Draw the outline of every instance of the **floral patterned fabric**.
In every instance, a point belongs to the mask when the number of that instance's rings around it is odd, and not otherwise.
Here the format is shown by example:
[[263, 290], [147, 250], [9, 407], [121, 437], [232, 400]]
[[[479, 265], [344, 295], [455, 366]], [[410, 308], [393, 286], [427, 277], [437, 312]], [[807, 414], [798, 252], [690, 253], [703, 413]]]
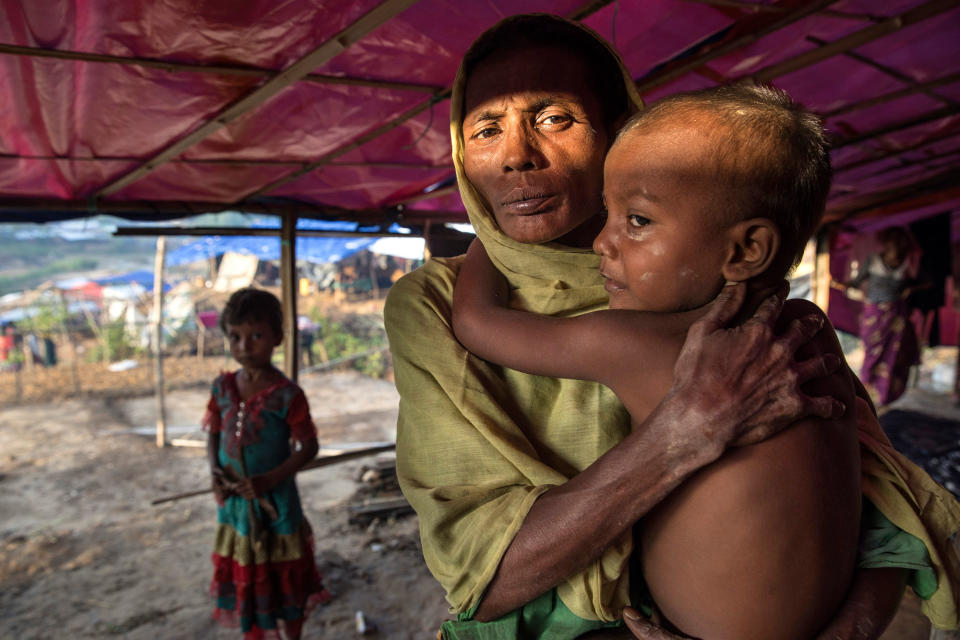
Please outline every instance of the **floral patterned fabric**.
[[[218, 508], [216, 537], [213, 555], [214, 573], [210, 590], [216, 601], [215, 618], [226, 624], [240, 626], [246, 640], [277, 637], [278, 621], [292, 634], [297, 636], [310, 606], [330, 599], [315, 564], [311, 529], [303, 514], [294, 477], [289, 477], [256, 501], [248, 501], [239, 496], [229, 496]], [[279, 465], [291, 455], [291, 440], [304, 441], [317, 437], [303, 390], [286, 378], [245, 400], [240, 399], [235, 373], [223, 373], [214, 382], [203, 425], [212, 434], [220, 434], [218, 460], [228, 475], [239, 478], [262, 474]]]

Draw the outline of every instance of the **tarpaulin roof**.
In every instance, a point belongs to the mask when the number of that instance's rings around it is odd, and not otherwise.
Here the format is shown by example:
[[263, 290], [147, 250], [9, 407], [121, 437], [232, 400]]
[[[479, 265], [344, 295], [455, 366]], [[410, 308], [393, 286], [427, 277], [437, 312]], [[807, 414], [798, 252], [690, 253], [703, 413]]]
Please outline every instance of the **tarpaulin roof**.
[[196, 2], [192, 0], [1, 0], [0, 9], [0, 220], [48, 220], [101, 212], [148, 220], [228, 209], [418, 225], [428, 220], [464, 220], [462, 205], [455, 191], [448, 136], [449, 92], [461, 55], [472, 40], [504, 15], [542, 10], [582, 20], [616, 45], [647, 100], [676, 91], [747, 78], [768, 81], [786, 90], [825, 118], [833, 138], [836, 177], [827, 215], [832, 219], [894, 214], [929, 207], [942, 212], [960, 204], [960, 17], [959, 0], [591, 0], [382, 0], [265, 0]]
[[[423, 255], [423, 238], [385, 237], [381, 238], [371, 235], [364, 237], [296, 237], [296, 258], [320, 264], [337, 262], [363, 249], [374, 250], [378, 243], [383, 247], [382, 253], [405, 256], [412, 255], [420, 259]], [[167, 254], [165, 260], [167, 265], [174, 266], [203, 260], [229, 252], [252, 255], [262, 260], [278, 260], [281, 256], [281, 241], [279, 237], [261, 236], [225, 236], [211, 235], [177, 248]], [[354, 221], [299, 220], [297, 227], [300, 231], [354, 232], [375, 231]], [[279, 226], [275, 220], [257, 220], [250, 228], [275, 228]], [[409, 233], [409, 230], [393, 223], [385, 231], [389, 233]], [[394, 241], [392, 245], [383, 243], [384, 239]]]

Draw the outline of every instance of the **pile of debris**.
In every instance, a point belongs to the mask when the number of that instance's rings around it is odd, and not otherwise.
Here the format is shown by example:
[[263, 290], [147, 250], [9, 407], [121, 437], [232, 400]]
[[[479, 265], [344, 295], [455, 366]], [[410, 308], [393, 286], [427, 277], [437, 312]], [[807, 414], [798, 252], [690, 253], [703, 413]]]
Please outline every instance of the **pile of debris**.
[[396, 474], [396, 458], [375, 459], [372, 464], [362, 466], [357, 479], [361, 486], [357, 489], [348, 507], [349, 515], [348, 522], [355, 526], [367, 528], [379, 522], [393, 520], [413, 513], [413, 509], [401, 494]]

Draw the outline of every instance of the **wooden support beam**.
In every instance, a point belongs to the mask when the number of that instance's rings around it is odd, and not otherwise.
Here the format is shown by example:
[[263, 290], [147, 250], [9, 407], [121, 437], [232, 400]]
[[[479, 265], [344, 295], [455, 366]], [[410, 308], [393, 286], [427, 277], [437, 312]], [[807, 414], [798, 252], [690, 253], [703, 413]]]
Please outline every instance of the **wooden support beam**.
[[[322, 156], [315, 161], [294, 172], [260, 188], [256, 191], [247, 195], [246, 199], [265, 194], [323, 166], [330, 164], [332, 160], [345, 154], [391, 131], [400, 125], [446, 99], [450, 97], [452, 87], [448, 87], [434, 93], [429, 100], [411, 108], [380, 126], [349, 143]], [[570, 13], [567, 17], [572, 20], [582, 20], [609, 4], [613, 0], [591, 0], [578, 9]]]
[[576, 9], [567, 14], [565, 17], [572, 21], [580, 21], [584, 20], [591, 15], [602, 9], [613, 2], [613, 0], [589, 0]]
[[298, 274], [296, 264], [296, 233], [297, 216], [293, 214], [284, 214], [281, 219], [280, 235], [281, 239], [281, 249], [280, 268], [282, 284], [282, 295], [284, 338], [284, 369], [288, 378], [296, 384], [298, 377], [298, 350], [299, 344], [297, 314]]
[[896, 16], [887, 19], [817, 48], [764, 68], [747, 76], [757, 81], [767, 82], [783, 75], [797, 71], [839, 54], [846, 52], [874, 41], [884, 36], [956, 8], [960, 4], [960, 0], [930, 0], [925, 3]]
[[454, 182], [453, 184], [438, 188], [428, 193], [424, 193], [397, 201], [395, 204], [409, 204], [427, 200], [447, 195], [458, 191], [458, 185]]
[[924, 183], [908, 185], [880, 193], [870, 194], [843, 207], [828, 208], [824, 218], [824, 223], [849, 218], [870, 218], [885, 216], [939, 204], [960, 201], [960, 179], [956, 170], [949, 170]]
[[786, 9], [784, 7], [776, 5], [767, 5], [754, 2], [749, 2], [742, 0], [684, 0], [685, 2], [733, 8], [752, 13], [758, 13], [762, 12], [783, 14]]
[[108, 214], [135, 220], [166, 220], [223, 211], [279, 215], [285, 213], [296, 213], [301, 217], [329, 220], [349, 220], [372, 224], [381, 224], [391, 222], [397, 218], [398, 211], [394, 208], [363, 209], [353, 210], [288, 200], [271, 200], [243, 201], [235, 203], [185, 201], [101, 200], [93, 206], [87, 200], [72, 200], [16, 198], [0, 198], [0, 222], [35, 222], [28, 213], [32, 211], [64, 213], [64, 218]]
[[816, 235], [816, 252], [813, 272], [811, 276], [811, 285], [814, 303], [826, 313], [828, 309], [830, 284], [831, 277], [829, 271], [829, 259], [830, 229], [822, 226]]
[[949, 140], [957, 136], [960, 131], [960, 121], [946, 131], [938, 131], [933, 135], [925, 138], [914, 144], [904, 147], [891, 149], [885, 152], [868, 157], [842, 165], [838, 165], [834, 167], [834, 175], [860, 167], [875, 162], [898, 156], [921, 149], [926, 146]]
[[932, 81], [921, 83], [914, 83], [908, 87], [866, 100], [854, 103], [820, 114], [824, 118], [829, 118], [874, 106], [888, 102], [917, 93], [930, 91], [939, 87], [960, 81], [960, 73], [953, 73]]
[[[173, 164], [179, 163], [189, 165], [193, 164], [202, 165], [218, 164], [240, 166], [282, 166], [301, 167], [307, 164], [307, 161], [285, 160], [279, 160], [266, 158], [252, 159], [221, 158], [188, 159], [180, 157], [169, 161]], [[39, 160], [77, 162], [141, 162], [143, 157], [97, 156], [75, 156], [16, 154], [0, 153], [0, 159], [25, 160]], [[419, 163], [381, 162], [347, 162], [329, 163], [334, 167], [348, 167], [402, 169], [440, 170], [453, 170], [453, 165], [438, 165]]]
[[385, 0], [376, 7], [314, 50], [243, 97], [231, 104], [205, 123], [173, 143], [132, 171], [98, 190], [93, 197], [100, 198], [115, 193], [143, 177], [226, 125], [259, 106], [290, 85], [300, 80], [320, 65], [324, 64], [382, 24], [414, 4], [417, 0]]
[[832, 141], [831, 148], [836, 149], [874, 139], [888, 134], [931, 122], [960, 113], [960, 109], [952, 107], [945, 107], [934, 111], [925, 113], [906, 120], [889, 124], [874, 130], [853, 135]]
[[[114, 64], [159, 69], [170, 73], [180, 72], [197, 73], [211, 75], [262, 78], [269, 78], [281, 73], [276, 70], [237, 65], [185, 63], [138, 57], [126, 57], [75, 51], [22, 46], [0, 43], [0, 54], [84, 62]], [[440, 87], [420, 84], [325, 75], [310, 73], [303, 77], [302, 81], [324, 84], [370, 87], [390, 90], [435, 93]]]
[[305, 165], [300, 169], [268, 184], [247, 195], [246, 198], [251, 198], [266, 194], [270, 191], [330, 163], [334, 159], [343, 155], [383, 135], [430, 108], [435, 104], [450, 97], [450, 90], [448, 89], [431, 98], [427, 101], [411, 108], [386, 123], [363, 135], [351, 142], [322, 156], [315, 161]]
[[688, 73], [715, 59], [754, 43], [762, 37], [835, 4], [836, 0], [789, 0], [781, 2], [776, 5], [785, 9], [783, 14], [763, 13], [748, 17], [736, 23], [727, 36], [717, 42], [707, 42], [694, 51], [662, 66], [636, 81], [637, 89], [642, 93], [663, 85]]
[[[118, 227], [113, 235], [126, 237], [135, 236], [236, 236], [279, 237], [282, 233], [281, 228], [227, 227], [188, 227], [140, 226], [138, 227]], [[297, 229], [297, 237], [410, 237], [417, 234], [396, 233], [387, 231], [329, 231], [309, 229]]]
[[[852, 51], [845, 51], [842, 55], [874, 69], [905, 84], [916, 92], [923, 93], [934, 100], [950, 106], [956, 107], [958, 103], [948, 97], [939, 94], [933, 91], [928, 87], [922, 87], [916, 80], [894, 68], [880, 63], [862, 54]], [[819, 38], [808, 35], [807, 40], [819, 46], [826, 46], [828, 42]]]
[[166, 445], [165, 426], [165, 390], [163, 354], [163, 279], [165, 260], [165, 237], [161, 236], [157, 238], [154, 272], [153, 311], [153, 340], [155, 371], [156, 440], [157, 446], [162, 448]]

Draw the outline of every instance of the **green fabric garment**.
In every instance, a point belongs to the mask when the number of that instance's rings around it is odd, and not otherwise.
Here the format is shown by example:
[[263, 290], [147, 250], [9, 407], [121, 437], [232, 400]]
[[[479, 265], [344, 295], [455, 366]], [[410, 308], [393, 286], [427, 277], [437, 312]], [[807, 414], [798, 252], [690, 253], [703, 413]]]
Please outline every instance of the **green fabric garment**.
[[864, 499], [861, 521], [861, 542], [859, 551], [858, 566], [862, 568], [905, 568], [909, 570], [907, 583], [920, 598], [929, 599], [937, 589], [938, 582], [926, 547], [923, 542], [916, 537], [898, 528], [877, 509], [868, 499]]
[[526, 640], [570, 640], [588, 632], [604, 628], [618, 628], [622, 626], [621, 622], [606, 622], [586, 620], [575, 615], [567, 608], [557, 594], [554, 588], [521, 608], [494, 621], [484, 623], [472, 619], [472, 611], [459, 615], [457, 620], [444, 623], [441, 629], [441, 640], [502, 640], [506, 638], [522, 638]]
[[[400, 279], [389, 292], [384, 313], [400, 400], [397, 434], [397, 473], [403, 493], [418, 513], [425, 563], [444, 588], [453, 613], [471, 612], [478, 605], [504, 554], [537, 497], [580, 472], [630, 432], [629, 417], [612, 392], [597, 383], [532, 376], [490, 364], [467, 353], [454, 337], [450, 323], [453, 288], [462, 258], [435, 259]], [[461, 126], [465, 82], [460, 72], [455, 82], [451, 100], [451, 137], [460, 191], [471, 221], [490, 258], [510, 283], [512, 307], [540, 313], [567, 316], [604, 308], [608, 301], [598, 270], [599, 258], [590, 251], [553, 244], [524, 245], [505, 236], [464, 174]], [[959, 519], [921, 510], [908, 493], [928, 481], [911, 472], [905, 489], [891, 479], [906, 461], [895, 452], [885, 450], [882, 454], [865, 453], [865, 492], [895, 524], [927, 543], [937, 575], [943, 576], [943, 540], [958, 529]], [[568, 612], [586, 621], [616, 621], [630, 600], [628, 561], [634, 546], [628, 531], [595, 562], [559, 585], [555, 592]], [[947, 580], [941, 580], [937, 591], [926, 603], [928, 615], [942, 622], [956, 619], [956, 602]], [[867, 447], [877, 447], [877, 419], [870, 418]], [[623, 76], [630, 95], [641, 104], [626, 70]], [[485, 626], [474, 623], [476, 634]]]
[[[936, 591], [927, 595], [930, 585], [929, 576], [924, 577], [922, 570], [914, 574], [912, 586], [924, 600], [921, 605], [922, 612], [940, 629], [960, 629], [960, 505], [948, 491], [934, 482], [926, 472], [895, 450], [864, 401], [858, 398], [857, 421], [861, 452], [863, 494], [893, 525], [921, 541], [925, 545], [936, 581]], [[886, 555], [883, 566], [904, 566], [913, 569], [911, 564], [919, 561], [914, 546], [900, 538], [882, 533], [875, 540], [880, 551], [876, 556]], [[861, 552], [869, 556], [869, 552], [861, 544]]]

